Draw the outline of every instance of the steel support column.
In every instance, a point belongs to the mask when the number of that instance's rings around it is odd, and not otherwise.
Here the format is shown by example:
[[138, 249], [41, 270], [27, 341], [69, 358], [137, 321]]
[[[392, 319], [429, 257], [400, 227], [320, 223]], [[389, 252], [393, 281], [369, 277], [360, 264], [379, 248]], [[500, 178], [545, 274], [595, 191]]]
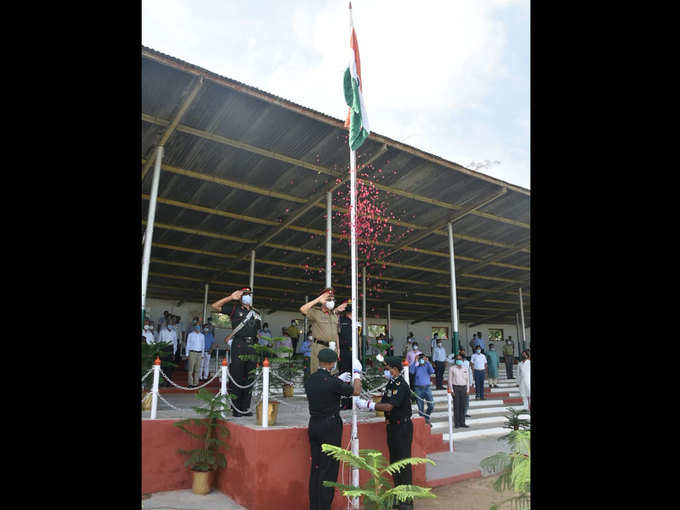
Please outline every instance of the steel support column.
[[452, 352], [454, 353], [458, 351], [459, 345], [458, 320], [457, 291], [456, 293], [455, 263], [454, 256], [453, 231], [452, 222], [448, 222], [448, 229], [449, 252], [450, 264], [450, 273], [451, 285], [450, 289], [451, 295], [451, 326]]
[[144, 311], [147, 290], [151, 249], [158, 191], [161, 166], [163, 154], [163, 146], [159, 145], [156, 151], [154, 172], [153, 177], [149, 205], [148, 216], [144, 241], [144, 246], [142, 264], [142, 294], [141, 298], [142, 318], [144, 318]]

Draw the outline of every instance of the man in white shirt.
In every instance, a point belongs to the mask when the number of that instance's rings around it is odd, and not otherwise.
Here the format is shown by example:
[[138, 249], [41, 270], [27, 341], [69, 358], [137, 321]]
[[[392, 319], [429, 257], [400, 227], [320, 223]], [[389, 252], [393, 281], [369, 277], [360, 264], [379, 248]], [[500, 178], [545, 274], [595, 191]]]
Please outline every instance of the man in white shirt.
[[471, 358], [470, 362], [472, 366], [476, 395], [476, 400], [485, 400], [484, 395], [484, 380], [486, 372], [486, 368], [488, 363], [485, 355], [481, 354], [481, 347], [477, 346], [474, 353]]
[[436, 389], [440, 390], [445, 389], [443, 386], [443, 377], [446, 366], [446, 352], [442, 344], [442, 340], [438, 339], [433, 355], [433, 361], [435, 366], [436, 384]]
[[431, 355], [433, 358], [434, 354], [434, 350], [435, 350], [438, 339], [438, 333], [434, 333], [431, 340]]
[[412, 345], [412, 350], [407, 352], [406, 358], [410, 366], [416, 358], [421, 352], [419, 349], [417, 342], [414, 341]]
[[[160, 332], [159, 339], [160, 342], [167, 342], [170, 346], [166, 348], [166, 357], [168, 362], [172, 361], [177, 350], [177, 334], [174, 328], [174, 319], [170, 319], [164, 322]], [[174, 367], [167, 365], [163, 367], [163, 371], [171, 380], [174, 372]], [[172, 355], [169, 353], [172, 352]]]
[[185, 356], [189, 358], [188, 381], [188, 387], [194, 387], [198, 386], [200, 374], [201, 363], [203, 356], [205, 341], [205, 337], [200, 331], [200, 325], [196, 324], [187, 337], [187, 342], [185, 350]]
[[142, 337], [143, 335], [146, 339], [146, 343], [148, 344], [152, 344], [156, 342], [156, 340], [151, 329], [150, 321], [145, 319], [144, 324], [144, 328], [142, 332]]

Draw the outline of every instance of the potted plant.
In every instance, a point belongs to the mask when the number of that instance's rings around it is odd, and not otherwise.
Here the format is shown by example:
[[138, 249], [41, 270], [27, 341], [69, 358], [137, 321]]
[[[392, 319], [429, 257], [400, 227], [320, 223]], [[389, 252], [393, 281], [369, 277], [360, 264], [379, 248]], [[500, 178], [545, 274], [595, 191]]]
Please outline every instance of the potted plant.
[[[201, 447], [191, 450], [177, 449], [178, 453], [189, 456], [184, 465], [190, 467], [192, 474], [192, 492], [196, 494], [207, 494], [211, 490], [213, 475], [217, 468], [226, 468], [226, 457], [218, 450], [219, 446], [226, 449], [227, 445], [218, 436], [228, 437], [229, 433], [228, 429], [218, 422], [224, 412], [229, 410], [231, 395], [214, 395], [203, 388], [196, 394], [197, 398], [207, 403], [207, 407], [197, 406], [192, 409], [203, 418], [189, 418], [174, 423], [174, 425], [192, 437], [201, 441]], [[191, 424], [197, 431], [186, 428]]]
[[526, 430], [530, 428], [530, 424], [529, 420], [520, 417], [521, 414], [526, 414], [529, 412], [525, 409], [516, 410], [512, 408], [506, 408], [510, 412], [505, 415], [506, 421], [503, 427], [508, 429], [517, 430], [521, 429]]
[[496, 510], [502, 505], [509, 503], [512, 508], [528, 510], [530, 506], [530, 430], [514, 430], [498, 440], [506, 440], [511, 445], [511, 453], [501, 452], [482, 460], [479, 465], [490, 473], [501, 473], [494, 485], [495, 490], [500, 492], [510, 489], [518, 494], [492, 506], [489, 510]]
[[355, 456], [352, 452], [331, 444], [322, 444], [322, 451], [333, 458], [349, 464], [355, 468], [362, 469], [370, 473], [370, 478], [363, 487], [357, 487], [324, 480], [323, 485], [327, 487], [335, 487], [341, 490], [344, 496], [351, 497], [364, 497], [364, 510], [389, 510], [397, 503], [403, 502], [410, 498], [435, 498], [436, 496], [430, 492], [432, 488], [424, 488], [413, 485], [401, 485], [394, 487], [392, 482], [385, 476], [388, 474], [392, 475], [405, 466], [426, 463], [435, 464], [431, 459], [414, 457], [403, 459], [388, 465], [382, 453], [377, 450], [367, 449], [359, 451], [359, 456]]

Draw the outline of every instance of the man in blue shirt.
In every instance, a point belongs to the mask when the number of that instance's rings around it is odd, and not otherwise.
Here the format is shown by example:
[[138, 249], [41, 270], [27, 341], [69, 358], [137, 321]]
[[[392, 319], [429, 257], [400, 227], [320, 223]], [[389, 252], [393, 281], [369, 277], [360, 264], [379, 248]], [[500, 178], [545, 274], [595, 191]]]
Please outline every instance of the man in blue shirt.
[[[431, 390], [431, 380], [430, 376], [434, 374], [434, 370], [427, 357], [420, 353], [413, 361], [410, 365], [411, 380], [415, 390], [416, 395], [418, 396], [417, 403], [419, 411], [419, 415], [425, 417], [425, 422], [432, 427], [430, 420], [430, 416], [434, 408], [433, 398]], [[427, 400], [428, 407], [426, 413], [423, 413], [424, 404], [423, 400]]]
[[304, 359], [303, 370], [303, 381], [305, 384], [310, 375], [311, 351], [311, 347], [313, 342], [313, 338], [310, 328], [308, 335], [304, 341], [301, 346], [301, 350], [303, 354]]
[[202, 360], [201, 369], [199, 373], [199, 380], [202, 381], [209, 379], [209, 364], [211, 357], [212, 347], [215, 341], [212, 331], [211, 333], [210, 325], [206, 323], [203, 327], [203, 333], [205, 338], [203, 356]]
[[485, 342], [482, 337], [482, 334], [479, 330], [477, 333], [477, 343], [480, 348], [482, 351], [482, 353], [485, 353], [486, 347]]

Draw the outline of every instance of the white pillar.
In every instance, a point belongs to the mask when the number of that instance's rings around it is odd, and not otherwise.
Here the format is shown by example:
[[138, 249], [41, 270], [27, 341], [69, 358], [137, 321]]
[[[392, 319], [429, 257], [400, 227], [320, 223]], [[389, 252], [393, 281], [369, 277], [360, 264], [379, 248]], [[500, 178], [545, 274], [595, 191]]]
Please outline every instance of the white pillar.
[[410, 387], [410, 385], [409, 365], [407, 360], [404, 360], [402, 363], [403, 368], [402, 375], [405, 380], [405, 381]]
[[255, 250], [251, 250], [250, 274], [249, 282], [249, 286], [252, 292], [254, 293], [254, 288], [253, 290], [254, 282], [254, 278], [255, 256]]
[[452, 222], [448, 222], [449, 257], [450, 259], [450, 271], [451, 309], [451, 340], [452, 342], [451, 346], [452, 352], [456, 352], [459, 347], [458, 320], [457, 294], [456, 289], [455, 266], [454, 255], [453, 232]]
[[266, 357], [263, 363], [262, 377], [263, 375], [262, 402], [262, 419], [261, 426], [264, 428], [268, 428], [268, 414], [269, 392], [269, 378], [270, 362]]
[[[308, 334], [308, 321], [306, 313], [304, 316], [304, 327], [303, 338], [303, 342], [306, 341]], [[305, 304], [309, 302], [307, 294], [305, 297]]]
[[152, 240], [159, 183], [160, 172], [163, 153], [163, 146], [158, 146], [156, 151], [155, 164], [149, 203], [148, 218], [147, 217], [146, 231], [144, 237], [144, 246], [142, 264], [142, 291], [141, 302], [142, 310], [144, 310], [147, 290], [150, 256]]
[[331, 269], [332, 261], [331, 263], [332, 251], [332, 192], [327, 192], [327, 207], [326, 230], [326, 267], [325, 276], [326, 274], [325, 283], [326, 287], [329, 288], [332, 286]]
[[388, 339], [389, 341], [389, 336], [391, 333], [391, 305], [389, 302], [387, 305], [387, 333]]
[[203, 315], [203, 324], [207, 323], [208, 297], [209, 284], [205, 282], [204, 290], [204, 294]]
[[[227, 395], [227, 381], [228, 377], [227, 372], [227, 363], [226, 358], [222, 362], [221, 368], [220, 395]], [[222, 412], [222, 418], [227, 418], [223, 410]]]
[[158, 356], [154, 362], [153, 371], [154, 369], [153, 379], [152, 396], [152, 400], [150, 418], [155, 420], [157, 415], [158, 390], [159, 386], [160, 368], [160, 360]]
[[520, 286], [519, 290], [520, 308], [521, 315], [522, 335], [522, 344], [523, 348], [522, 350], [526, 349], [526, 338], [525, 336], [526, 334], [524, 317], [523, 304], [522, 293], [522, 289]]
[[453, 453], [453, 437], [452, 439], [453, 431], [453, 423], [452, 400], [451, 389], [449, 386], [447, 389], [448, 413], [449, 438], [449, 452]]

